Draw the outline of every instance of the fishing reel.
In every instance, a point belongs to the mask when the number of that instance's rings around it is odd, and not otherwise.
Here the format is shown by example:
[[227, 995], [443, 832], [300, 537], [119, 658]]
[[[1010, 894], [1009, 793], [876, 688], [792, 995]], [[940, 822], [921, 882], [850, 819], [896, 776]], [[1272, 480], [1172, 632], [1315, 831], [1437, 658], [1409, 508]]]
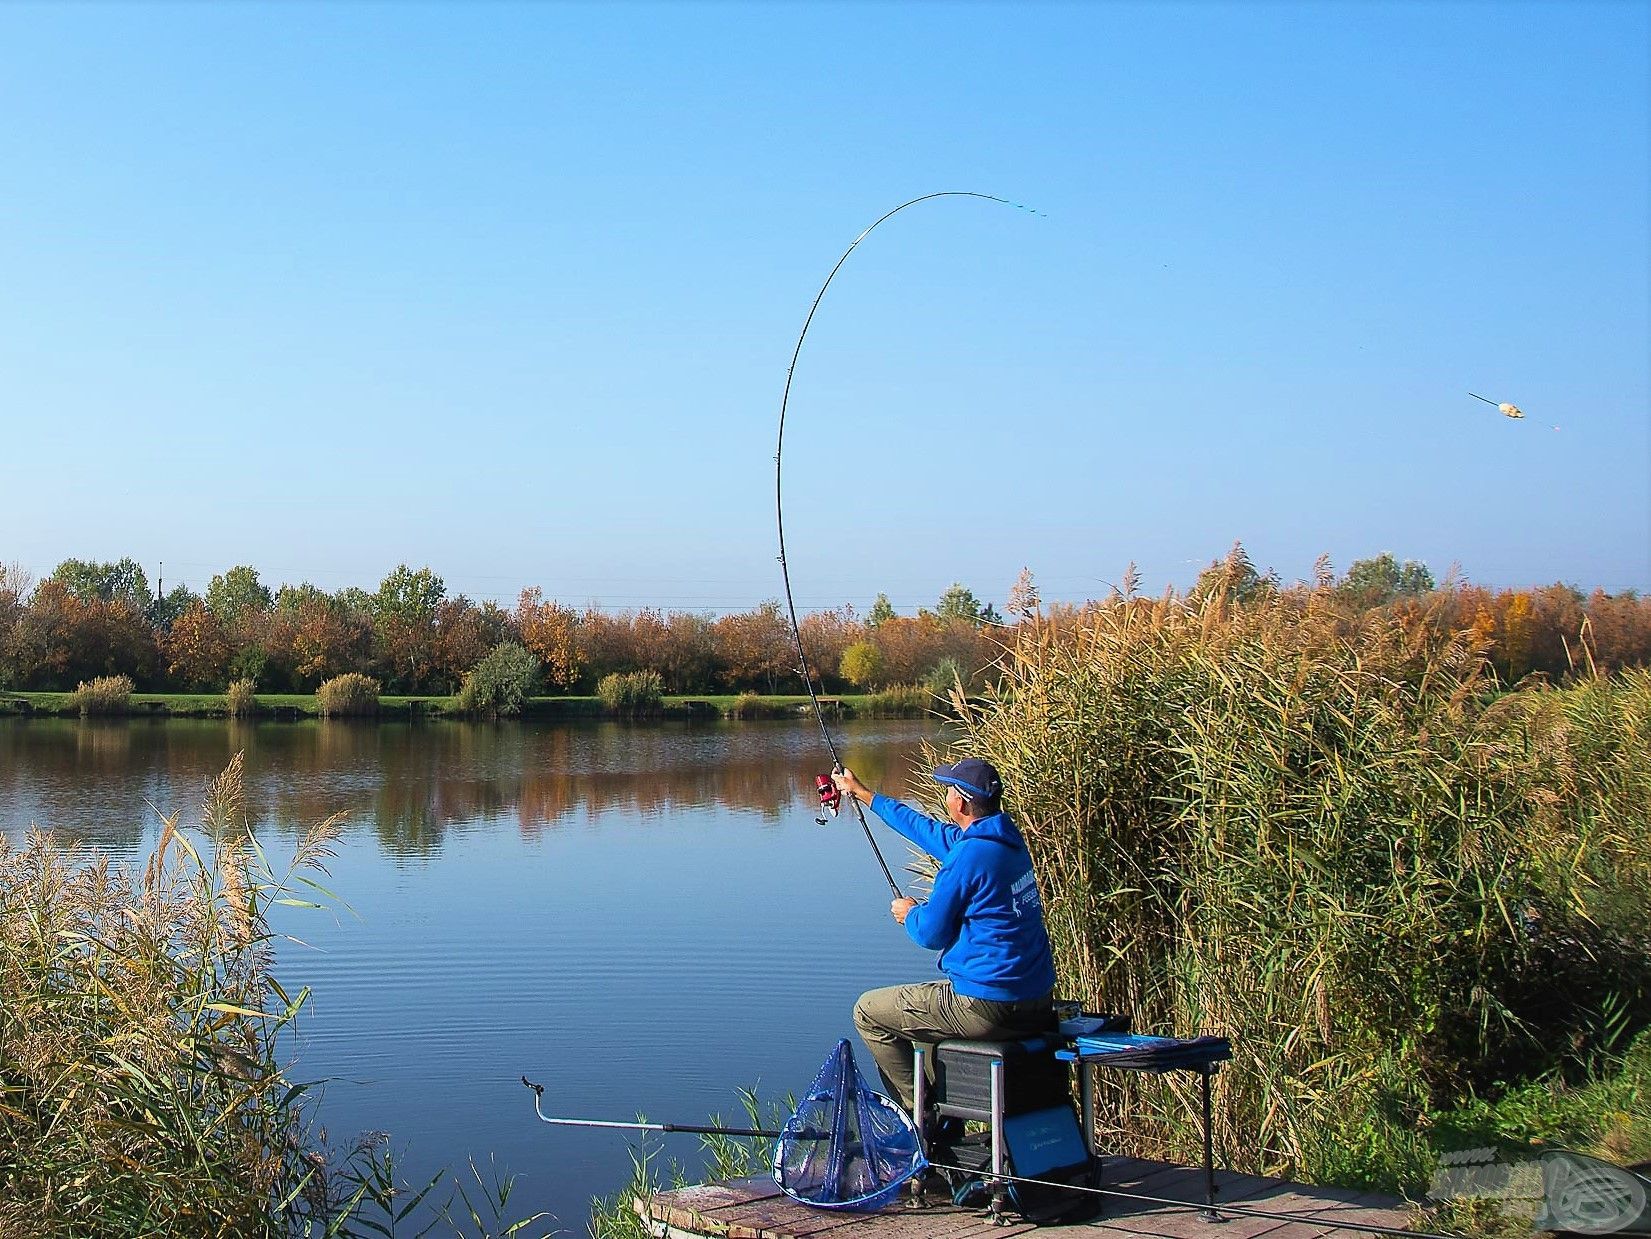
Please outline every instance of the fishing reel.
[[838, 815], [841, 806], [842, 794], [833, 781], [830, 775], [823, 774], [816, 776], [816, 788], [819, 804], [819, 810], [815, 819], [817, 825], [826, 825], [829, 819]]

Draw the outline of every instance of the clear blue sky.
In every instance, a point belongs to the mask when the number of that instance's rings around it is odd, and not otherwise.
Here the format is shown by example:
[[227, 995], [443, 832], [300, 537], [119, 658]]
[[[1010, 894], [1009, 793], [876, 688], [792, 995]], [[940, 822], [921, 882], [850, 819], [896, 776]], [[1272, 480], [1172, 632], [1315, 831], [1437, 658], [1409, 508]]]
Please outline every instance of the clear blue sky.
[[[279, 581], [372, 587], [395, 563], [428, 564], [457, 592], [510, 599], [523, 584], [575, 603], [733, 609], [776, 595], [772, 449], [785, 368], [809, 301], [840, 252], [864, 226], [904, 199], [939, 189], [981, 190], [1036, 205], [1046, 219], [964, 199], [925, 204], [893, 219], [856, 251], [824, 302], [799, 364], [786, 439], [787, 527], [799, 606], [930, 603], [954, 578], [999, 603], [1024, 564], [1053, 598], [1099, 597], [1133, 559], [1149, 589], [1184, 583], [1236, 539], [1288, 580], [1385, 550], [1488, 584], [1651, 589], [1651, 122], [1651, 8], [1645, 4], [749, 5], [134, 5], [0, 6], [0, 555], [42, 575], [62, 558], [134, 558], [194, 587], [240, 561]], [[1526, 409], [1517, 423], [1467, 396], [1470, 390]]]

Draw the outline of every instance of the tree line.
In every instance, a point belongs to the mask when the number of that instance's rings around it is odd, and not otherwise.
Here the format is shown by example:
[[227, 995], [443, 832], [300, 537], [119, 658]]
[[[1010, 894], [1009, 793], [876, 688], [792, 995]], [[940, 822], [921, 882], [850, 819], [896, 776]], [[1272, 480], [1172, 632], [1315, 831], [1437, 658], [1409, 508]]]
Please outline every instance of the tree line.
[[[260, 692], [312, 692], [323, 682], [348, 671], [370, 676], [392, 694], [456, 693], [467, 675], [500, 646], [521, 646], [538, 661], [540, 686], [549, 693], [589, 693], [609, 674], [653, 670], [669, 694], [801, 691], [796, 650], [786, 616], [776, 601], [720, 617], [650, 608], [616, 613], [561, 604], [534, 587], [522, 591], [513, 608], [452, 594], [429, 567], [397, 566], [372, 592], [353, 586], [330, 593], [308, 583], [267, 588], [254, 568], [241, 564], [213, 577], [201, 595], [181, 586], [160, 594], [132, 559], [101, 563], [69, 559], [38, 583], [17, 567], [0, 567], [0, 691], [67, 690], [95, 677], [125, 675], [143, 692], [220, 692], [233, 681], [250, 680]], [[1651, 664], [1651, 600], [1557, 584], [1536, 590], [1494, 590], [1454, 582], [1438, 588], [1426, 566], [1385, 554], [1356, 563], [1338, 580], [1321, 560], [1318, 580], [1350, 614], [1389, 611], [1407, 623], [1475, 632], [1499, 676], [1510, 684], [1534, 672], [1563, 679], [1588, 658], [1601, 668]], [[807, 614], [799, 622], [810, 668], [827, 693], [923, 683], [941, 692], [954, 683], [978, 684], [1017, 626], [1036, 616], [1058, 621], [1135, 592], [1133, 569], [1113, 599], [1079, 605], [1044, 605], [1029, 570], [1013, 584], [1003, 616], [960, 583], [915, 615], [899, 615], [883, 594], [863, 617], [850, 606]], [[1237, 546], [1204, 572], [1185, 597], [1191, 603], [1218, 588], [1238, 603], [1284, 588], [1275, 576], [1258, 573]]]
[[[231, 681], [250, 680], [260, 692], [312, 692], [322, 683], [349, 671], [370, 676], [392, 694], [456, 693], [467, 674], [502, 645], [521, 645], [538, 661], [541, 688], [552, 693], [590, 692], [610, 673], [655, 670], [670, 694], [803, 691], [788, 620], [776, 601], [719, 617], [650, 608], [617, 613], [571, 607], [525, 588], [512, 608], [451, 594], [433, 570], [399, 565], [372, 592], [354, 586], [330, 593], [308, 583], [267, 588], [255, 568], [241, 564], [213, 577], [201, 595], [181, 586], [159, 594], [134, 560], [100, 563], [70, 559], [37, 583], [18, 567], [0, 567], [0, 691], [67, 690], [96, 677], [125, 675], [143, 692], [221, 692]], [[896, 615], [884, 596], [863, 619], [849, 606], [802, 616], [800, 626], [811, 669], [828, 691], [871, 689], [984, 666], [996, 645], [987, 632], [999, 617], [965, 588], [956, 584], [930, 609], [910, 617]]]

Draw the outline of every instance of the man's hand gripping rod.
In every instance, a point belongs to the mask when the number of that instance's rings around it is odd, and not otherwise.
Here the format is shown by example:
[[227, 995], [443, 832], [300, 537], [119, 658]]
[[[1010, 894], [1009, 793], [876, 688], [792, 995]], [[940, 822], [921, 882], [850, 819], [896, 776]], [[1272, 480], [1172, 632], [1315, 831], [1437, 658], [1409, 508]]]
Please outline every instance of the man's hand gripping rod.
[[[877, 859], [884, 876], [895, 898], [906, 898], [896, 883], [888, 866], [871, 832], [859, 799], [851, 794], [849, 798], [853, 804], [858, 821]], [[838, 813], [842, 795], [829, 775], [816, 776], [816, 783], [822, 809], [834, 816]], [[844, 773], [845, 769], [825, 728], [822, 719], [822, 730], [833, 757], [833, 772]], [[827, 820], [823, 815], [816, 818], [817, 824], [825, 825]]]

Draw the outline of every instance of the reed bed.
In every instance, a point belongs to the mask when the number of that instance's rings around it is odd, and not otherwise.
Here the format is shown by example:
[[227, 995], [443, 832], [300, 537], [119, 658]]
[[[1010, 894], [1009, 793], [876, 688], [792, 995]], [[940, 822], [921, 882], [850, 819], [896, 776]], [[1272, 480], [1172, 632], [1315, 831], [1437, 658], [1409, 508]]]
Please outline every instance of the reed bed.
[[368, 717], [377, 715], [380, 707], [381, 686], [377, 680], [359, 673], [349, 672], [320, 683], [315, 694], [316, 709], [322, 718], [354, 717]]
[[258, 706], [255, 682], [249, 678], [239, 678], [229, 683], [225, 692], [225, 709], [231, 718], [248, 718], [256, 715]]
[[599, 682], [597, 694], [604, 708], [610, 713], [632, 719], [657, 715], [663, 709], [663, 680], [657, 671], [643, 670], [633, 672], [608, 674]]
[[866, 695], [856, 709], [858, 715], [873, 718], [919, 717], [935, 712], [941, 703], [930, 689], [920, 685], [896, 685]]
[[81, 715], [115, 715], [127, 712], [134, 688], [134, 681], [128, 676], [120, 674], [80, 682], [70, 697], [71, 704], [76, 707]]
[[[1392, 1187], [1424, 1184], [1433, 1158], [1424, 1131], [1430, 1113], [1497, 1086], [1585, 1060], [1599, 1041], [1602, 1009], [1642, 1027], [1651, 1013], [1651, 674], [1498, 695], [1475, 638], [1378, 615], [1350, 617], [1325, 587], [1276, 592], [1239, 606], [1218, 589], [1200, 601], [1123, 599], [1027, 628], [1000, 661], [1001, 680], [976, 701], [954, 700], [965, 724], [957, 746], [996, 762], [1035, 857], [1065, 993], [1096, 1009], [1132, 1011], [1140, 1030], [1229, 1033], [1236, 1058], [1216, 1079], [1217, 1138], [1229, 1163], [1243, 1169]], [[1103, 1079], [1103, 1139], [1113, 1148], [1161, 1157], [1190, 1153], [1196, 1128], [1191, 1076]]]

